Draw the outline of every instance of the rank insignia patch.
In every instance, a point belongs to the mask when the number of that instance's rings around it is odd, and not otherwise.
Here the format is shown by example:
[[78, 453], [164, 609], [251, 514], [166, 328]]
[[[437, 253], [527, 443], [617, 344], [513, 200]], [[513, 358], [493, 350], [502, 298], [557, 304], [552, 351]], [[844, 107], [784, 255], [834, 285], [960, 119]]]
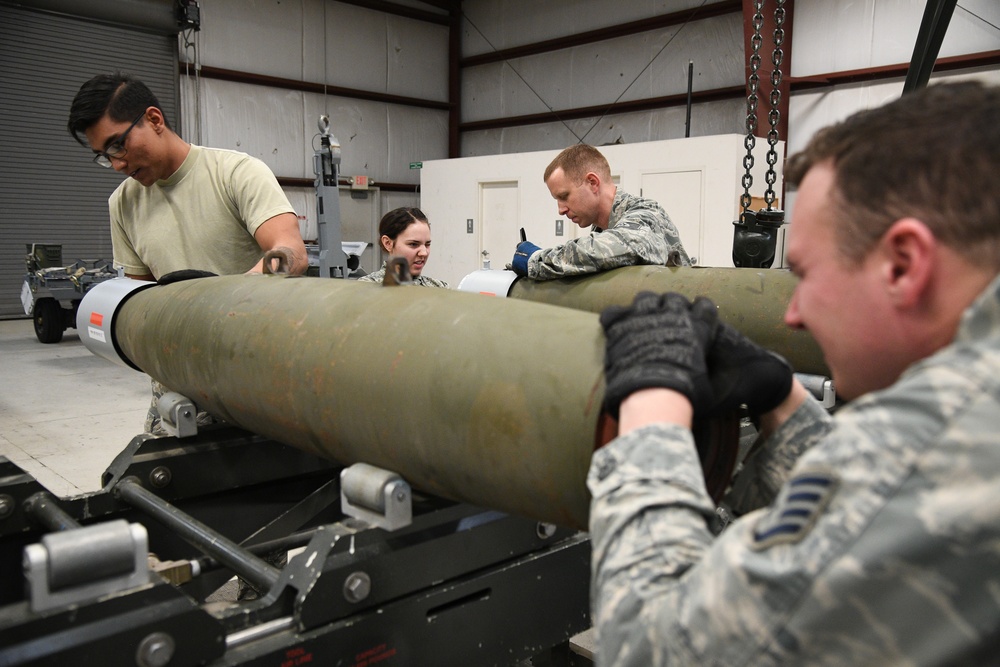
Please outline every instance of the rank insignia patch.
[[837, 486], [837, 479], [831, 472], [824, 470], [814, 470], [799, 472], [784, 486], [771, 508], [757, 523], [753, 531], [753, 549], [761, 550], [777, 544], [799, 542], [810, 531], [816, 520], [833, 496]]

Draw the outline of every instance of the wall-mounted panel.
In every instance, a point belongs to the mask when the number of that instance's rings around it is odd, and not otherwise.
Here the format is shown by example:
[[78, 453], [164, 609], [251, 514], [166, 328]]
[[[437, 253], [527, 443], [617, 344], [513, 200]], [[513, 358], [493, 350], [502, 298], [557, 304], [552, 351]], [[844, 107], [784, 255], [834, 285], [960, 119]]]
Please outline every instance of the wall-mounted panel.
[[410, 169], [410, 163], [447, 158], [448, 117], [447, 112], [427, 109], [417, 109], [395, 105], [387, 105], [387, 120], [386, 133], [389, 143], [387, 158], [387, 180], [393, 182], [418, 184], [420, 179], [419, 171]]
[[202, 0], [199, 4], [201, 16], [201, 29], [198, 37], [202, 64], [220, 68], [299, 80], [303, 76], [303, 7], [301, 1], [263, 0]]
[[[448, 102], [448, 27], [440, 25], [396, 16], [386, 15], [387, 91], [392, 94], [444, 102]], [[359, 62], [355, 66], [367, 68], [367, 63]]]
[[307, 145], [302, 122], [303, 92], [210, 79], [201, 79], [202, 137], [206, 145], [240, 151], [263, 160], [275, 174], [283, 176], [301, 175], [303, 147]]

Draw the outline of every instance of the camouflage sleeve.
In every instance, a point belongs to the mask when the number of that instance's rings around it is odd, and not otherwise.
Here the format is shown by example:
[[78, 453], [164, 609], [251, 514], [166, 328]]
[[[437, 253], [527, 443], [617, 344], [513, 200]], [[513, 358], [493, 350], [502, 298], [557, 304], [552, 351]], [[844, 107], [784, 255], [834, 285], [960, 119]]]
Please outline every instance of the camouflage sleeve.
[[[788, 582], [776, 573], [781, 570], [772, 559], [781, 557], [777, 550], [759, 552], [748, 547], [756, 538], [754, 521], [737, 521], [717, 538], [710, 529], [714, 505], [707, 493], [690, 430], [671, 424], [652, 424], [621, 437], [594, 453], [588, 478], [592, 499], [590, 522], [592, 545], [592, 619], [597, 633], [598, 665], [693, 665], [768, 664], [768, 647], [815, 570], [793, 566], [794, 576]], [[822, 421], [811, 407], [798, 411], [777, 434], [760, 468], [776, 478], [764, 481], [766, 488], [789, 475], [785, 465], [793, 449], [783, 444], [785, 439], [809, 433]], [[817, 554], [807, 553], [802, 556], [819, 569], [823, 561]], [[829, 543], [820, 539], [821, 549]]]
[[[970, 368], [948, 359], [923, 377], [911, 373], [909, 383], [854, 401], [831, 422], [812, 403], [801, 408], [780, 428], [755, 469], [775, 478], [762, 486], [769, 489], [787, 476], [772, 504], [741, 517], [713, 539], [706, 520], [711, 510], [688, 430], [665, 424], [651, 425], [614, 440], [594, 454], [588, 478], [591, 493], [592, 603], [599, 665], [850, 665], [995, 664], [1000, 616], [1000, 531], [995, 499], [1000, 492], [1000, 455], [996, 455], [997, 383], [969, 381]], [[806, 450], [789, 472], [787, 439], [823, 442]]]
[[[592, 619], [597, 632], [600, 664], [650, 665], [664, 638], [652, 630], [645, 615], [657, 605], [647, 601], [672, 600], [682, 574], [699, 561], [714, 539], [708, 527], [715, 508], [707, 492], [690, 430], [672, 424], [654, 424], [622, 436], [594, 453], [587, 482], [593, 497], [590, 518], [592, 545]], [[698, 664], [693, 655], [679, 653], [677, 664]]]
[[726, 503], [737, 514], [742, 514], [767, 505], [774, 499], [782, 485], [786, 482], [793, 467], [804, 451], [809, 450], [832, 430], [832, 418], [825, 408], [810, 395], [794, 414], [768, 438], [755, 444], [736, 479], [732, 489], [726, 498]]
[[541, 250], [532, 255], [528, 263], [528, 277], [537, 280], [548, 280], [605, 271], [625, 266], [640, 265], [666, 265], [673, 247], [666, 239], [647, 224], [623, 219], [614, 228], [574, 239], [561, 246]]

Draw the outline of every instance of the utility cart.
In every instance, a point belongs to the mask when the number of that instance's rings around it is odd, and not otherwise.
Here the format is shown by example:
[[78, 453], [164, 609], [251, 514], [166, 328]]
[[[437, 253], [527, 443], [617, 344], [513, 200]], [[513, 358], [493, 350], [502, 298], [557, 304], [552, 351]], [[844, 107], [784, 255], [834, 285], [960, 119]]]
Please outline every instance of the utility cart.
[[61, 244], [26, 244], [26, 273], [21, 292], [21, 300], [26, 314], [33, 317], [35, 333], [39, 341], [47, 344], [61, 341], [65, 330], [70, 327], [75, 328], [77, 308], [85, 293], [94, 285], [117, 276], [110, 260], [96, 259], [80, 259], [68, 265], [63, 265]]

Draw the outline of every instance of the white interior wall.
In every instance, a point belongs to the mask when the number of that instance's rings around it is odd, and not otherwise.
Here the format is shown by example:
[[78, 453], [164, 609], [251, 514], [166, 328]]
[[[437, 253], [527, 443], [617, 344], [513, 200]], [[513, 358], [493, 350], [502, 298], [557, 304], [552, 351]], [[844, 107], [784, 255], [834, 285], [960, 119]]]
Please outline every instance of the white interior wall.
[[[795, 6], [792, 65], [791, 76], [801, 78], [827, 73], [910, 62], [924, 10], [925, 0], [865, 0], [847, 5], [816, 0], [799, 0]], [[789, 152], [799, 150], [818, 129], [843, 119], [854, 111], [878, 106], [900, 96], [904, 80], [900, 79], [845, 85], [794, 94], [790, 99], [788, 142]], [[1000, 31], [972, 16], [971, 12], [996, 25], [1000, 24], [1000, 4], [994, 0], [964, 0], [953, 14], [939, 54], [941, 58], [1000, 49]], [[932, 81], [950, 80], [969, 75], [997, 82], [998, 69], [994, 67], [958, 74], [940, 74], [932, 76]]]
[[202, 22], [200, 50], [202, 63], [222, 68], [299, 80], [322, 82], [325, 75], [327, 84], [441, 101], [447, 101], [447, 57], [448, 29], [444, 26], [328, 0], [200, 0]]

